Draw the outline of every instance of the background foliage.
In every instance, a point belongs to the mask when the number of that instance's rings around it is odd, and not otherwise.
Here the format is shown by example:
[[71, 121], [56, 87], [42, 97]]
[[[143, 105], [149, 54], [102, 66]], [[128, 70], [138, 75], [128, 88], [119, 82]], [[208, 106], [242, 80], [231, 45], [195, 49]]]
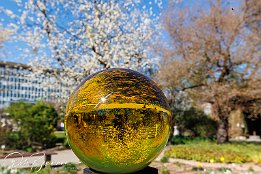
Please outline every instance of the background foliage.
[[9, 117], [14, 121], [15, 129], [11, 132], [8, 133], [8, 137], [7, 146], [14, 147], [18, 149], [22, 149], [27, 147], [31, 147], [34, 145], [39, 145], [45, 148], [54, 146], [56, 138], [55, 139], [54, 132], [58, 116], [56, 110], [50, 105], [39, 101], [35, 103], [37, 104], [25, 103], [24, 102], [12, 103], [6, 110], [6, 112], [9, 113]]

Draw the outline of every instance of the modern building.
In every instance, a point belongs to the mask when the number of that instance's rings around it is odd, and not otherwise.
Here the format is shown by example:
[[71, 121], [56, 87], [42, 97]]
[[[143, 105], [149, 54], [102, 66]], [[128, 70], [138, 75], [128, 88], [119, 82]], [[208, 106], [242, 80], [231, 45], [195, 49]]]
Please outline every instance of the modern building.
[[7, 107], [10, 103], [20, 101], [30, 102], [33, 103], [38, 100], [42, 100], [50, 102], [59, 102], [66, 101], [70, 93], [69, 88], [67, 84], [62, 84], [57, 78], [53, 76], [49, 73], [39, 75], [35, 75], [32, 70], [30, 66], [23, 64], [10, 62], [6, 62], [0, 61], [0, 108]]

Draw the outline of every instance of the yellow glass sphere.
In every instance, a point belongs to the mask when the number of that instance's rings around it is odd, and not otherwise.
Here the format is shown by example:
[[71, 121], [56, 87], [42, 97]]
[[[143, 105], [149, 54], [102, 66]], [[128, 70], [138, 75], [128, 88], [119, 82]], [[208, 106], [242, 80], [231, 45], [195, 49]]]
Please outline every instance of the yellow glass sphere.
[[65, 120], [65, 125], [68, 141], [72, 149], [79, 159], [89, 167], [97, 171], [105, 173], [131, 173], [143, 169], [153, 160], [157, 157], [166, 145], [170, 133], [171, 121], [170, 111], [165, 97], [159, 87], [151, 80], [145, 76], [133, 70], [121, 69], [109, 69], [94, 74], [90, 76], [81, 83], [71, 95], [67, 105]]

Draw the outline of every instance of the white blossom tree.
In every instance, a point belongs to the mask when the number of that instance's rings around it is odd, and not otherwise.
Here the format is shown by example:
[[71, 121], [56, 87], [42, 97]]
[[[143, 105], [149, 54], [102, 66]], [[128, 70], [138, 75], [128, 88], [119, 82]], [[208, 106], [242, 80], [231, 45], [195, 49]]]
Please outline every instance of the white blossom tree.
[[7, 40], [8, 38], [9, 33], [10, 35], [9, 31], [7, 31], [3, 29], [0, 27], [0, 48], [4, 47], [3, 46], [3, 42]]
[[162, 5], [162, 0], [155, 0], [155, 2], [149, 2], [137, 0], [128, 0], [124, 1], [118, 0], [31, 0], [24, 2], [16, 0], [17, 6], [21, 7], [18, 13], [4, 7], [0, 7], [0, 12], [8, 16], [10, 20], [8, 27], [15, 32], [12, 39], [16, 41], [25, 43], [27, 45], [20, 57], [29, 61], [35, 74], [49, 73], [53, 74], [61, 80], [73, 87], [86, 76], [101, 69], [118, 67], [129, 68], [143, 72], [148, 72], [155, 66], [156, 58], [152, 59], [151, 52], [148, 45], [152, 40], [156, 41], [159, 35], [154, 33], [160, 29], [158, 22]]

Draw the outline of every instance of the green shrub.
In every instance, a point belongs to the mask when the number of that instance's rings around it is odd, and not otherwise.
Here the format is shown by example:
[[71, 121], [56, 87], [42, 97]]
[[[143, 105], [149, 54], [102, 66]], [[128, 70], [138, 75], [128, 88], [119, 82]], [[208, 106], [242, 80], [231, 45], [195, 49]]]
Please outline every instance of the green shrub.
[[178, 127], [178, 128], [182, 134], [182, 135], [186, 136], [186, 132], [190, 135], [188, 136], [197, 137], [203, 137], [207, 138], [216, 136], [217, 126], [217, 122], [212, 119], [201, 110], [198, 109], [194, 107], [189, 108], [191, 109], [185, 110], [174, 110], [171, 115], [174, 115], [173, 120], [174, 124], [179, 126]]
[[213, 138], [199, 137], [194, 137], [196, 138], [192, 137], [176, 136], [174, 137], [172, 137], [171, 142], [171, 144], [175, 145], [186, 144], [194, 144], [202, 142], [213, 142], [214, 140]]
[[26, 147], [24, 150], [27, 152], [31, 153], [32, 151], [33, 153], [33, 148], [31, 147]]
[[[10, 133], [11, 131], [12, 133], [12, 130], [10, 126], [5, 124], [6, 123], [0, 122], [0, 145], [7, 145], [8, 137]], [[0, 109], [0, 118], [2, 113], [3, 116], [3, 113]]]
[[172, 137], [171, 141], [170, 139], [171, 144], [175, 145], [184, 144], [185, 144], [186, 138], [181, 136], [174, 136], [176, 137]]
[[16, 103], [12, 103], [10, 106], [5, 109], [5, 112], [9, 113], [9, 117], [14, 121], [14, 123], [19, 129], [16, 130], [16, 132], [10, 132], [7, 139], [7, 144], [9, 147], [13, 147], [17, 149], [24, 149], [28, 147], [32, 147], [34, 144], [38, 144], [45, 148], [54, 147], [56, 142], [56, 138], [54, 132], [56, 126], [58, 114], [52, 106], [39, 101], [34, 104], [21, 102]]
[[27, 147], [26, 146], [23, 135], [19, 132], [10, 132], [9, 134], [8, 132], [6, 145], [11, 148], [20, 149], [25, 148], [23, 147]]

